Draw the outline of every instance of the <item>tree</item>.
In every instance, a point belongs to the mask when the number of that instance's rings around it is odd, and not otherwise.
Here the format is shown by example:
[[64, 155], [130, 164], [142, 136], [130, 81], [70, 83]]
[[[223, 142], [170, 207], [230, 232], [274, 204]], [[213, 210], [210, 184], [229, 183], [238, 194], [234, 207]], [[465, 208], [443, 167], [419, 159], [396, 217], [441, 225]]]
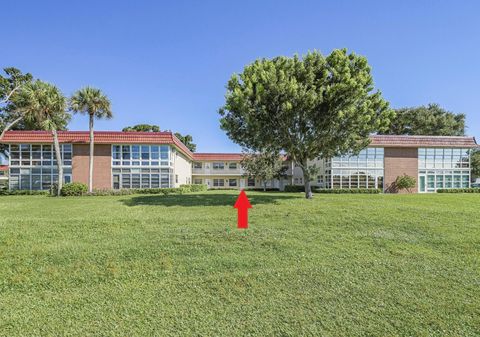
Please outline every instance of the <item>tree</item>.
[[480, 178], [480, 150], [474, 150], [471, 155], [471, 160], [470, 164], [471, 166], [471, 170], [472, 178]]
[[139, 125], [129, 126], [122, 129], [123, 132], [133, 132], [131, 131], [138, 132], [160, 132], [160, 128], [158, 125], [142, 124], [137, 124]]
[[396, 178], [395, 185], [398, 190], [402, 190], [406, 189], [409, 193], [411, 193], [411, 189], [415, 187], [416, 183], [416, 179], [414, 177], [404, 174], [403, 176], [399, 176]]
[[416, 107], [396, 109], [396, 116], [393, 120], [389, 129], [384, 134], [403, 135], [422, 135], [445, 136], [463, 136], [465, 133], [465, 115], [452, 113], [442, 108], [437, 104], [428, 104], [430, 105]]
[[5, 76], [0, 75], [0, 131], [1, 129], [0, 139], [2, 139], [5, 133], [9, 130], [20, 124], [25, 117], [24, 113], [19, 111], [14, 103], [15, 96], [19, 94], [24, 86], [28, 83], [31, 83], [33, 79], [32, 75], [28, 73], [24, 74], [19, 70], [10, 66], [9, 68], [4, 68]]
[[111, 103], [108, 97], [102, 93], [102, 91], [98, 89], [90, 87], [86, 87], [77, 91], [70, 99], [69, 106], [70, 104], [70, 110], [75, 113], [87, 114], [89, 117], [90, 149], [89, 158], [89, 192], [93, 192], [93, 184], [94, 138], [94, 119], [111, 119], [113, 116], [111, 109]]
[[241, 74], [234, 74], [228, 82], [225, 105], [219, 110], [221, 117], [221, 127], [233, 141], [250, 150], [265, 152], [284, 152], [303, 169], [306, 198], [312, 198], [310, 182], [312, 171], [308, 165], [308, 161], [318, 157], [328, 158], [349, 153], [357, 153], [368, 145], [370, 133], [387, 128], [394, 113], [378, 91], [374, 92], [373, 81], [370, 68], [365, 58], [343, 50], [333, 50], [329, 56], [325, 57], [318, 51], [310, 52], [302, 58], [295, 56], [291, 58], [282, 56], [271, 59], [260, 59], [247, 66]]
[[63, 182], [63, 161], [61, 155], [59, 140], [57, 131], [65, 129], [71, 117], [66, 111], [67, 101], [65, 97], [57, 87], [48, 83], [37, 80], [33, 82], [25, 84], [14, 99], [14, 103], [20, 114], [24, 115], [28, 122], [34, 123], [44, 130], [51, 131], [54, 141], [55, 157], [56, 157], [58, 172], [58, 195], [60, 195]]
[[177, 132], [176, 131], [175, 135], [191, 152], [195, 152], [196, 150], [196, 145], [197, 144], [193, 143], [193, 138], [192, 136], [187, 134], [187, 135], [184, 136]]
[[262, 153], [245, 153], [241, 162], [241, 165], [245, 172], [245, 175], [249, 177], [254, 177], [262, 180], [264, 192], [266, 189], [266, 185], [267, 181], [277, 178], [278, 179], [285, 176], [287, 167], [283, 166], [283, 161], [281, 157], [278, 153], [269, 153], [266, 152]]

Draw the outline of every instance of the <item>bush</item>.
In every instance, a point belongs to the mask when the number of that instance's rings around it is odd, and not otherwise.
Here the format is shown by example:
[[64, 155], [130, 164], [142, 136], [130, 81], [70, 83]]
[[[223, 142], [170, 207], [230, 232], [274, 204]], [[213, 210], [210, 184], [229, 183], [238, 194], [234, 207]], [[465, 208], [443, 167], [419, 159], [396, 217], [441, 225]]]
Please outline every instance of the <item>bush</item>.
[[87, 185], [83, 183], [77, 182], [71, 182], [73, 183], [68, 183], [62, 186], [61, 193], [62, 196], [81, 196], [87, 193], [88, 189]]
[[382, 192], [382, 190], [380, 189], [354, 188], [350, 189], [319, 189], [315, 191], [316, 193], [333, 194], [378, 194]]
[[183, 184], [185, 185], [180, 185], [180, 188], [183, 188], [189, 192], [198, 192], [207, 191], [208, 188], [207, 185], [201, 184]]
[[285, 192], [305, 192], [305, 188], [304, 186], [294, 185], [286, 185], [284, 189]]
[[399, 176], [396, 178], [395, 185], [397, 189], [401, 190], [405, 189], [409, 192], [411, 192], [411, 189], [415, 187], [416, 183], [416, 179], [414, 177], [404, 174], [403, 176]]
[[2, 189], [1, 191], [0, 189], [0, 196], [5, 196], [24, 195], [48, 195], [49, 193], [48, 191], [40, 190], [6, 190]]
[[279, 191], [279, 188], [267, 188], [264, 190], [263, 188], [253, 187], [248, 187], [244, 189], [247, 191], [258, 191], [262, 192], [265, 191], [269, 192], [274, 191]]
[[449, 189], [439, 189], [438, 188], [437, 193], [480, 193], [480, 188], [453, 188]]

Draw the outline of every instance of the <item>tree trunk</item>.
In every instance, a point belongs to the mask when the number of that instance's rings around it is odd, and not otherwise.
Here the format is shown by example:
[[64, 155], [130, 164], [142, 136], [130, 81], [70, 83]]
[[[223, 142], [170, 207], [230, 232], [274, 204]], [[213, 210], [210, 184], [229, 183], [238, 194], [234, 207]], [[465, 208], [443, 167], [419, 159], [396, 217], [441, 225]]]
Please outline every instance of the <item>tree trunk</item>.
[[311, 199], [313, 195], [312, 194], [311, 190], [310, 177], [307, 164], [307, 160], [304, 165], [304, 163], [301, 163], [300, 165], [302, 169], [304, 182], [305, 194], [305, 198], [307, 199]]
[[90, 135], [90, 143], [89, 164], [89, 193], [93, 192], [93, 170], [94, 150], [94, 116], [90, 115], [89, 127]]
[[22, 115], [10, 123], [6, 125], [6, 126], [2, 132], [0, 136], [0, 140], [3, 139], [4, 136], [7, 131], [8, 131], [23, 118], [23, 115]]
[[63, 184], [63, 161], [61, 156], [60, 145], [59, 143], [57, 130], [53, 130], [52, 132], [54, 140], [54, 144], [55, 154], [57, 162], [58, 174], [58, 182], [57, 186], [58, 186], [57, 192], [59, 197], [61, 195], [61, 191]]
[[266, 192], [266, 180], [264, 180], [263, 183], [263, 191]]

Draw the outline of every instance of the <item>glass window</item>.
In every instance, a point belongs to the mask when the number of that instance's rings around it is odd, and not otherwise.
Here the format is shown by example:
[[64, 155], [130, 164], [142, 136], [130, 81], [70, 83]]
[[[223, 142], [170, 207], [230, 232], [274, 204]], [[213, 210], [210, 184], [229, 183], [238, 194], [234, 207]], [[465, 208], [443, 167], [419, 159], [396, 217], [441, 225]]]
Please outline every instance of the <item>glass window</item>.
[[237, 163], [229, 163], [229, 169], [237, 169]]
[[200, 162], [194, 162], [193, 166], [195, 170], [196, 169], [201, 169], [202, 167], [202, 163]]
[[213, 186], [218, 187], [223, 187], [224, 185], [224, 179], [213, 179]]
[[229, 179], [229, 187], [236, 187], [237, 185], [237, 179]]
[[247, 186], [250, 187], [254, 187], [255, 185], [255, 179], [251, 177], [249, 177], [247, 181]]
[[223, 163], [218, 162], [214, 162], [213, 165], [213, 169], [218, 170], [223, 170], [224, 168], [224, 163], [222, 162]]

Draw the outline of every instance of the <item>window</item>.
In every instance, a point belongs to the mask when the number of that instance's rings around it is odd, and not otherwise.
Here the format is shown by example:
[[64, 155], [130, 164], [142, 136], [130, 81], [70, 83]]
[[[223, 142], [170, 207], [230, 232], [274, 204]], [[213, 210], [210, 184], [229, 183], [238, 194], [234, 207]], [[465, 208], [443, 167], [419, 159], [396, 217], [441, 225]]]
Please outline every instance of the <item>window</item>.
[[223, 187], [224, 185], [224, 179], [213, 179], [213, 186], [216, 187]]
[[419, 175], [418, 179], [420, 183], [419, 188], [420, 192], [434, 192], [438, 189], [445, 188], [468, 188], [470, 185], [470, 150], [457, 148], [418, 148], [418, 155]]
[[228, 169], [237, 169], [237, 163], [229, 163], [228, 167], [230, 168]]
[[203, 183], [202, 179], [195, 178], [193, 181], [195, 185], [196, 184], [199, 185]]
[[229, 179], [229, 187], [236, 187], [237, 185], [237, 179]]
[[223, 170], [224, 168], [224, 163], [222, 163], [214, 162], [213, 165], [213, 169], [216, 170]]
[[255, 179], [251, 177], [249, 177], [247, 181], [247, 186], [250, 187], [254, 187], [255, 185]]
[[113, 185], [112, 183], [114, 189], [144, 188], [165, 188], [172, 187], [170, 183], [171, 181], [171, 175], [172, 169], [144, 168], [113, 168], [112, 170], [113, 178], [112, 176]]
[[194, 162], [193, 167], [195, 169], [201, 169], [202, 167], [202, 163], [200, 162]]
[[178, 183], [178, 175], [175, 175], [175, 182]]
[[[48, 190], [52, 184], [58, 181], [57, 163], [53, 146], [50, 144], [12, 144], [10, 147], [10, 189], [37, 190]], [[64, 168], [64, 182], [71, 182], [72, 148], [72, 144], [60, 144], [60, 153]]]
[[112, 166], [143, 166], [141, 167], [150, 166], [156, 167], [161, 166], [171, 166], [169, 159], [170, 147], [165, 145], [160, 146], [156, 145], [112, 145]]
[[383, 188], [384, 160], [384, 148], [368, 148], [363, 150], [357, 156], [349, 156], [335, 157], [325, 163], [325, 167], [331, 167], [333, 170], [326, 170], [324, 176], [317, 177], [318, 184], [323, 183], [325, 187], [341, 189], [354, 188]]

